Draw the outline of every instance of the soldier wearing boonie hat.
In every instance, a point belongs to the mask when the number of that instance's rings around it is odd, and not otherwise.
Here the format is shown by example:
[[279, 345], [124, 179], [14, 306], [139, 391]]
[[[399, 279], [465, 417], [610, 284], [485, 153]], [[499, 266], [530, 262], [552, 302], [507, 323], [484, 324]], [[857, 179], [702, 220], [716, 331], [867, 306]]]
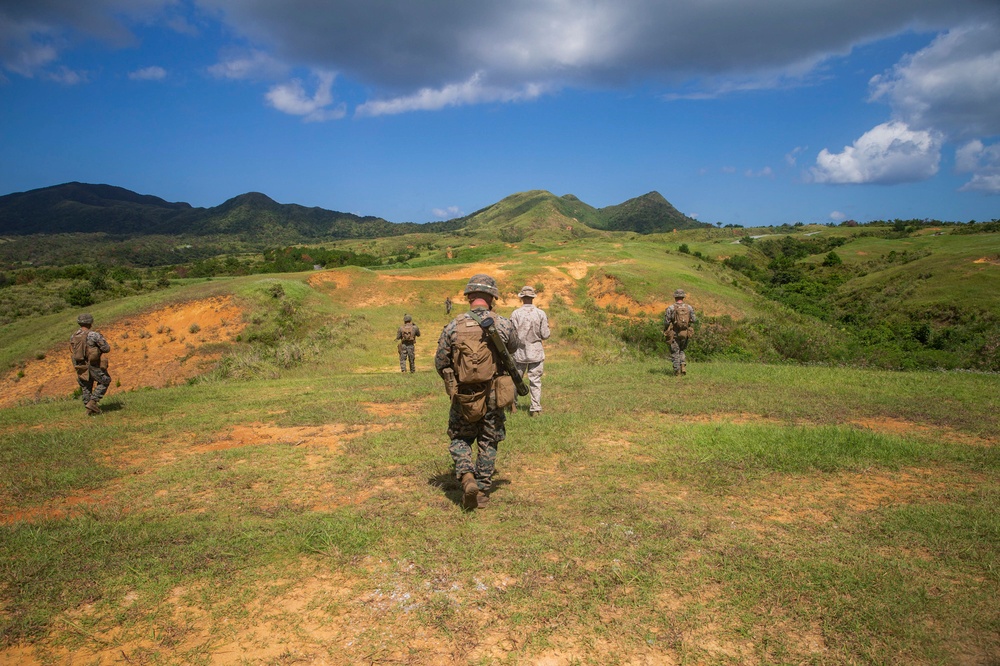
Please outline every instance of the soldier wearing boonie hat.
[[529, 416], [535, 417], [541, 414], [541, 379], [543, 374], [545, 353], [542, 342], [550, 337], [550, 330], [546, 313], [533, 304], [537, 291], [531, 286], [525, 285], [518, 294], [523, 304], [512, 313], [511, 320], [517, 330], [521, 345], [514, 354], [514, 360], [522, 377], [527, 377], [530, 399]]

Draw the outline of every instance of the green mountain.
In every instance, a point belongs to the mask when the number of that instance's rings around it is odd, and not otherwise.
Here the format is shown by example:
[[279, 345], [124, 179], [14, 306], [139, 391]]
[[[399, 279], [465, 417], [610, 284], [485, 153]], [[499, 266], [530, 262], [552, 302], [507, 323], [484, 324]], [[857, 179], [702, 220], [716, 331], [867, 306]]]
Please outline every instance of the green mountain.
[[172, 203], [155, 196], [141, 195], [120, 187], [73, 182], [0, 197], [0, 233], [16, 235], [95, 232], [124, 235], [230, 235], [249, 241], [288, 243], [316, 240], [396, 236], [417, 232], [455, 231], [460, 229], [511, 242], [533, 237], [541, 240], [575, 238], [592, 235], [593, 230], [626, 231], [649, 233], [708, 226], [682, 214], [655, 191], [615, 206], [596, 209], [572, 195], [557, 196], [539, 189], [515, 194], [470, 215], [443, 222], [424, 223], [395, 223], [379, 218], [292, 204], [281, 204], [258, 192], [245, 193], [212, 208], [197, 208], [185, 203]]
[[700, 222], [681, 213], [658, 192], [654, 191], [614, 206], [605, 207], [597, 211], [597, 223], [590, 225], [597, 228], [614, 231], [634, 231], [643, 234], [710, 227], [710, 224]]
[[165, 224], [188, 219], [199, 210], [186, 203], [171, 203], [155, 196], [141, 195], [120, 187], [73, 182], [0, 197], [0, 232], [17, 235], [44, 233], [100, 232], [130, 234], [149, 233]]
[[533, 190], [512, 195], [499, 202], [458, 220], [466, 231], [511, 242], [526, 240], [544, 241], [593, 236], [595, 231], [629, 231], [645, 234], [672, 231], [676, 229], [696, 229], [712, 227], [679, 213], [659, 192], [652, 192], [617, 205], [597, 209], [585, 203], [572, 194], [558, 196], [543, 190]]
[[442, 231], [455, 227], [446, 223], [417, 224], [413, 223], [393, 223], [374, 216], [363, 216], [292, 204], [279, 204], [260, 192], [243, 194], [212, 208], [195, 208], [186, 203], [171, 203], [154, 196], [140, 195], [123, 188], [74, 182], [0, 197], [0, 233], [16, 235], [97, 232], [127, 235], [161, 234], [174, 235], [234, 235], [244, 240], [274, 242], [298, 242], [313, 239], [368, 238], [399, 235], [416, 231]]
[[484, 238], [492, 238], [508, 242], [558, 240], [597, 235], [595, 227], [600, 221], [597, 210], [571, 195], [560, 197], [543, 190], [534, 190], [511, 195], [496, 203], [455, 221], [460, 224], [465, 233]]

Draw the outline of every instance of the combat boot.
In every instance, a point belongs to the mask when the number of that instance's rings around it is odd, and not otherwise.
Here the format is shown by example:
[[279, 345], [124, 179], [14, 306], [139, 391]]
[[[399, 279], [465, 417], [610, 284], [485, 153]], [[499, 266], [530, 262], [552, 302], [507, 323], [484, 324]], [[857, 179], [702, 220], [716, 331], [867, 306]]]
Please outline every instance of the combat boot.
[[461, 481], [463, 492], [463, 505], [465, 509], [470, 510], [474, 509], [478, 507], [478, 496], [480, 493], [478, 485], [473, 474], [469, 472], [463, 474]]
[[686, 363], [682, 363], [681, 365], [680, 372], [681, 375], [686, 375]]
[[481, 492], [477, 493], [477, 509], [484, 509], [488, 507], [490, 499], [488, 494]]
[[85, 407], [90, 415], [96, 415], [101, 413], [97, 400], [92, 399], [86, 403]]

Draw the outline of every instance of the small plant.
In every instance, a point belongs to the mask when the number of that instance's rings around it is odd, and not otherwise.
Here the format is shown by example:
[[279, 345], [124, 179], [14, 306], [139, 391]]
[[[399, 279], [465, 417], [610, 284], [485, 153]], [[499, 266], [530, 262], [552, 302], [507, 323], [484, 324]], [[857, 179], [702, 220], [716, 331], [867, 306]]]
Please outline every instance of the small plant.
[[192, 323], [189, 327], [189, 333], [193, 334], [198, 333], [201, 329], [200, 325], [196, 323]]
[[43, 352], [39, 352], [35, 354], [35, 359], [38, 360], [42, 360], [46, 358], [46, 354]]
[[684, 243], [679, 246], [678, 249], [679, 252], [685, 254], [690, 254], [691, 252], [689, 247], [688, 244]]

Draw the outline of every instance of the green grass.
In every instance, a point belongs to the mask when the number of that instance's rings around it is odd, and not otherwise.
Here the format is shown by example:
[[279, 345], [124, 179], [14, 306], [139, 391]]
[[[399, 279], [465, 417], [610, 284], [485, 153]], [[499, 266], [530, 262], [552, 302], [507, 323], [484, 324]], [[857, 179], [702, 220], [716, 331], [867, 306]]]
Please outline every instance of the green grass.
[[[122, 408], [88, 421], [85, 435], [56, 426], [74, 417], [77, 405], [58, 402], [3, 411], [0, 452], [15, 465], [18, 493], [6, 501], [26, 508], [88, 488], [108, 498], [75, 516], [2, 526], [4, 640], [82, 648], [115, 626], [126, 653], [173, 664], [193, 658], [204, 626], [229, 635], [218, 618], [253, 625], [268, 606], [267, 589], [298, 589], [316, 575], [337, 575], [352, 593], [335, 601], [317, 596], [309, 618], [349, 616], [370, 629], [353, 635], [348, 659], [407, 648], [407, 632], [428, 632], [445, 646], [458, 646], [471, 630], [499, 631], [509, 639], [501, 660], [517, 664], [557, 650], [597, 663], [645, 651], [686, 663], [947, 662], [962, 654], [996, 654], [999, 530], [996, 515], [998, 455], [993, 447], [943, 441], [935, 430], [888, 434], [849, 425], [853, 420], [892, 417], [974, 437], [996, 432], [997, 404], [983, 394], [992, 377], [716, 363], [696, 365], [679, 381], [649, 363], [623, 362], [600, 368], [582, 366], [553, 342], [541, 420], [511, 416], [492, 508], [469, 516], [460, 510], [443, 434], [446, 406], [423, 346], [416, 376], [395, 374], [391, 354], [381, 354], [386, 373], [327, 374], [337, 352], [275, 380], [209, 383], [119, 395]], [[358, 433], [334, 450], [279, 441], [213, 450], [234, 423], [293, 427], [344, 424]], [[873, 476], [886, 481], [934, 469], [925, 490], [860, 511], [825, 487]], [[178, 624], [169, 611], [179, 588], [198, 592], [185, 603], [209, 613], [195, 625]], [[17, 424], [34, 423], [47, 435], [33, 451]], [[319, 642], [300, 636], [301, 654], [324, 655]], [[378, 416], [366, 404], [399, 405], [400, 416]], [[460, 660], [487, 664], [495, 658], [472, 649]], [[159, 638], [137, 647], [153, 626]], [[776, 522], [770, 515], [784, 511], [792, 518]], [[410, 628], [388, 638], [390, 625]]]
[[[429, 266], [378, 271], [348, 267], [349, 288], [326, 283], [310, 288], [305, 273], [196, 282], [94, 312], [108, 321], [165, 302], [231, 292], [249, 308], [244, 336], [258, 341], [234, 347], [228, 362], [246, 372], [217, 372], [183, 386], [110, 394], [104, 415], [87, 419], [76, 401], [58, 400], [0, 410], [0, 497], [6, 522], [0, 525], [0, 646], [31, 645], [40, 661], [54, 663], [73, 657], [152, 663], [211, 663], [213, 656], [275, 664], [299, 661], [514, 664], [561, 658], [570, 663], [900, 663], [989, 663], [1000, 655], [998, 483], [1000, 408], [995, 375], [731, 362], [690, 363], [688, 377], [674, 378], [664, 357], [636, 355], [610, 332], [608, 313], [586, 308], [588, 279], [579, 280], [549, 308], [555, 331], [547, 347], [542, 419], [510, 416], [490, 509], [465, 514], [447, 451], [447, 402], [430, 360], [445, 317], [442, 297], [460, 292], [465, 279], [437, 279]], [[729, 275], [651, 242], [589, 241], [503, 259], [505, 294], [527, 282], [555, 291], [555, 269], [588, 261], [590, 275], [613, 274], [636, 301], [653, 301], [684, 285], [746, 316], [746, 349], [776, 340], [766, 321], [788, 315], [734, 286]], [[29, 329], [1, 331], [7, 361], [49, 339], [61, 344], [66, 322], [44, 319]], [[421, 326], [416, 375], [399, 374], [393, 337], [405, 311]], [[719, 245], [728, 230], [697, 230], [687, 242]], [[825, 332], [793, 320], [816, 341]]]

